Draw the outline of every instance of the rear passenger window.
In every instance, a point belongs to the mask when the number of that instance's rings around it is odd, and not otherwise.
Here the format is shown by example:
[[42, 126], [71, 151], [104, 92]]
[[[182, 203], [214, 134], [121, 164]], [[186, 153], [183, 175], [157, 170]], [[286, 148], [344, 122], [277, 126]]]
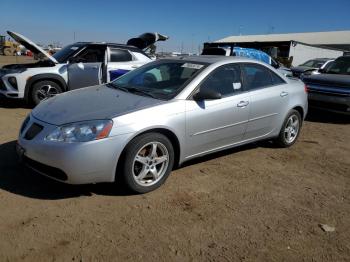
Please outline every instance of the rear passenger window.
[[121, 62], [132, 61], [132, 55], [128, 52], [130, 51], [119, 49], [111, 48], [110, 51], [110, 62]]
[[266, 68], [263, 66], [255, 64], [245, 64], [243, 65], [244, 85], [245, 89], [248, 90], [256, 89], [265, 87], [273, 85], [273, 83], [270, 70]]
[[211, 89], [215, 91], [220, 93], [223, 97], [230, 96], [234, 94], [242, 91], [241, 71], [239, 65], [235, 64], [228, 64], [230, 65], [225, 65], [218, 68], [211, 73], [209, 75], [200, 86], [201, 90], [206, 89]]

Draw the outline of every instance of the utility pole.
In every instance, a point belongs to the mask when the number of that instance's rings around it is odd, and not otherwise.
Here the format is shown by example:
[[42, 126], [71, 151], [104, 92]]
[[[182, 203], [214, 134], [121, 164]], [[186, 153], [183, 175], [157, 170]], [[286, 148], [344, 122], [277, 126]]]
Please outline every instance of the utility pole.
[[192, 33], [191, 37], [192, 35], [191, 40], [191, 52], [193, 55], [194, 51], [194, 33]]
[[273, 34], [274, 32], [275, 27], [272, 25], [271, 24], [268, 28], [267, 34]]
[[243, 26], [241, 25], [239, 25], [239, 36], [243, 35], [242, 34]]

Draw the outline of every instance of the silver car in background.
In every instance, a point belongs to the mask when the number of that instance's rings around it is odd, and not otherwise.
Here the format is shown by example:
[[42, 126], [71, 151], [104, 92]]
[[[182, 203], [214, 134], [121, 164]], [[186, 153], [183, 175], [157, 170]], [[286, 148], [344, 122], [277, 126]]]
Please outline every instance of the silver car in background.
[[40, 173], [59, 181], [75, 184], [122, 181], [133, 192], [144, 193], [156, 189], [166, 180], [174, 165], [179, 165], [190, 159], [217, 151], [260, 140], [272, 139], [282, 147], [288, 147], [296, 142], [304, 119], [307, 113], [307, 96], [304, 85], [301, 81], [287, 78], [277, 72], [273, 67], [261, 62], [241, 57], [199, 56], [193, 57], [160, 60], [150, 63], [120, 77], [111, 83], [63, 93], [40, 103], [25, 120], [21, 128], [18, 140], [17, 151], [23, 163]]

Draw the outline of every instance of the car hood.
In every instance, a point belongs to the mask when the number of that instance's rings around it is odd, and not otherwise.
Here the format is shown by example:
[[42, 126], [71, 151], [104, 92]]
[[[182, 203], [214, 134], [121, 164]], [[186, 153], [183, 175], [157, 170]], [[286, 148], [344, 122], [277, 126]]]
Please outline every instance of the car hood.
[[350, 88], [350, 75], [346, 75], [328, 74], [320, 74], [318, 75], [314, 75], [306, 76], [303, 78], [303, 82], [307, 84], [312, 84], [325, 86], [338, 87]]
[[167, 102], [165, 101], [142, 96], [136, 95], [112, 88], [105, 85], [94, 86], [68, 92], [58, 95], [40, 103], [40, 104], [32, 110], [32, 115], [39, 120], [54, 125], [61, 125], [69, 123], [89, 120], [104, 119], [110, 119], [114, 117]]
[[16, 41], [32, 52], [37, 55], [41, 54], [45, 56], [43, 57], [46, 57], [56, 64], [58, 63], [56, 59], [43, 50], [40, 46], [37, 45], [33, 42], [27, 38], [20, 34], [15, 32], [9, 31], [6, 32]]
[[147, 48], [154, 44], [155, 42], [160, 41], [165, 41], [170, 37], [154, 32], [156, 33], [145, 33], [135, 38], [132, 38], [127, 41], [127, 45], [135, 46], [136, 47], [142, 50]]
[[310, 67], [304, 66], [298, 66], [296, 67], [292, 67], [291, 70], [295, 72], [304, 72], [310, 70], [316, 70], [317, 68]]

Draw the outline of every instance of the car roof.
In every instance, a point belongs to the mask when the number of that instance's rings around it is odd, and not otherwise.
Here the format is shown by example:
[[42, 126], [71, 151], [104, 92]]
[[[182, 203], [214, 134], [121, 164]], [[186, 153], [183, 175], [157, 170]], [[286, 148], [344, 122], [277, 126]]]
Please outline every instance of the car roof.
[[182, 60], [195, 62], [213, 64], [219, 62], [250, 62], [259, 63], [260, 65], [261, 62], [254, 59], [246, 58], [247, 57], [231, 56], [226, 56], [206, 55], [201, 55], [199, 56], [188, 56], [172, 58], [168, 58], [171, 60]]
[[336, 59], [337, 60], [350, 60], [350, 56], [341, 56]]
[[78, 42], [74, 44], [85, 45], [105, 45], [111, 47], [127, 49], [131, 51], [134, 51], [141, 52], [143, 51], [138, 48], [137, 47], [124, 44], [115, 43], [99, 42]]

